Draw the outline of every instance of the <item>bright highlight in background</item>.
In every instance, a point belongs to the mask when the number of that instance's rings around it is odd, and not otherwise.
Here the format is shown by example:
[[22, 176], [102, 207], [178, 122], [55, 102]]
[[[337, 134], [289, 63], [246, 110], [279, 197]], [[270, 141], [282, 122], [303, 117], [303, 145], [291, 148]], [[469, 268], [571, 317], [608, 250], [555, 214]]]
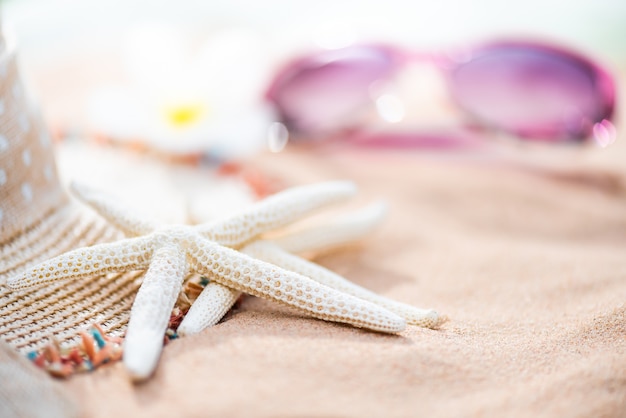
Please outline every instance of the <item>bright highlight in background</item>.
[[378, 113], [382, 119], [388, 122], [393, 123], [397, 123], [403, 120], [406, 114], [405, 107], [403, 103], [397, 96], [390, 94], [384, 94], [376, 99], [376, 106]]
[[615, 126], [609, 121], [605, 119], [605, 120], [595, 124], [593, 127], [593, 134], [596, 141], [600, 146], [604, 148], [614, 143], [616, 139], [617, 134]]
[[271, 152], [275, 152], [276, 153], [282, 151], [286, 146], [288, 142], [289, 138], [289, 134], [288, 130], [284, 124], [279, 122], [275, 122], [270, 125], [268, 132], [268, 146]]

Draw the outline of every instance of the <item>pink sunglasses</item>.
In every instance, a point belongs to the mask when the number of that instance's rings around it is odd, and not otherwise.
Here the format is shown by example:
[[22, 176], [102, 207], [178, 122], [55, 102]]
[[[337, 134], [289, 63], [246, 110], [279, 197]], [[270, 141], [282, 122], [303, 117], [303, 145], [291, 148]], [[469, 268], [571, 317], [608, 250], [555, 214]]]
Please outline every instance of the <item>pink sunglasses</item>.
[[519, 138], [553, 143], [582, 142], [593, 137], [602, 144], [610, 143], [615, 138], [615, 129], [610, 121], [613, 116], [615, 103], [615, 84], [611, 75], [592, 61], [575, 52], [542, 43], [501, 41], [465, 51], [455, 59], [448, 55], [421, 54], [409, 53], [387, 45], [355, 45], [343, 49], [322, 51], [295, 59], [278, 72], [268, 89], [266, 97], [278, 110], [281, 120], [292, 136], [298, 139], [315, 139], [336, 137], [363, 145], [407, 147], [417, 146], [446, 147], [472, 142], [454, 139], [441, 135], [398, 130], [384, 132], [368, 130], [358, 123], [346, 127], [346, 120], [364, 107], [373, 105], [371, 87], [382, 81], [391, 80], [405, 64], [419, 60], [427, 60], [435, 65], [443, 74], [452, 101], [469, 117], [470, 123], [464, 127], [464, 132], [474, 132], [480, 128], [492, 128], [512, 134]]

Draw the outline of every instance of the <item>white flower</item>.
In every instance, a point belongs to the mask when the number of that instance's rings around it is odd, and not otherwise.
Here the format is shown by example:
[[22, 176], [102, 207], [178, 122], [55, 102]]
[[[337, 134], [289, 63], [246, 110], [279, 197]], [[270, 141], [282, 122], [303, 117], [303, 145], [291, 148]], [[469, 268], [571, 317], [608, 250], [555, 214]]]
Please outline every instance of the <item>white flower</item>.
[[270, 60], [259, 37], [254, 34], [240, 30], [218, 32], [194, 48], [194, 39], [173, 27], [154, 23], [138, 25], [130, 32], [125, 43], [124, 57], [128, 80], [126, 84], [104, 87], [94, 92], [89, 101], [88, 114], [92, 129], [114, 140], [140, 142], [151, 148], [175, 154], [205, 154], [224, 159], [251, 154], [265, 146], [269, 127], [274, 119], [273, 110], [263, 101], [262, 92], [270, 72]]

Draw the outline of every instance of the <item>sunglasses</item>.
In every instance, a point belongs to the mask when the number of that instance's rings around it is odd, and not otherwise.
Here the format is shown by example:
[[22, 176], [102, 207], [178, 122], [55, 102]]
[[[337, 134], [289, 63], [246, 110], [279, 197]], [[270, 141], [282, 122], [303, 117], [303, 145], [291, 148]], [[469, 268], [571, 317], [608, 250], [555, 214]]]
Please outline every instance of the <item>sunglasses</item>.
[[[615, 84], [611, 75], [597, 64], [576, 52], [548, 44], [502, 40], [452, 54], [423, 54], [407, 52], [388, 45], [354, 45], [342, 49], [322, 51], [294, 59], [277, 72], [266, 93], [266, 98], [276, 107], [280, 120], [292, 138], [303, 140], [337, 138], [363, 145], [409, 147], [472, 144], [477, 135], [466, 135], [490, 129], [506, 133], [521, 139], [554, 143], [579, 143], [594, 138], [602, 145], [607, 145], [615, 139], [615, 128], [611, 122], [615, 105]], [[372, 114], [390, 121], [402, 119], [402, 102], [395, 96], [385, 93], [385, 86], [410, 64], [424, 62], [432, 65], [442, 76], [449, 101], [465, 115], [461, 131], [465, 133], [462, 140], [437, 133], [397, 129], [392, 130], [368, 129]]]

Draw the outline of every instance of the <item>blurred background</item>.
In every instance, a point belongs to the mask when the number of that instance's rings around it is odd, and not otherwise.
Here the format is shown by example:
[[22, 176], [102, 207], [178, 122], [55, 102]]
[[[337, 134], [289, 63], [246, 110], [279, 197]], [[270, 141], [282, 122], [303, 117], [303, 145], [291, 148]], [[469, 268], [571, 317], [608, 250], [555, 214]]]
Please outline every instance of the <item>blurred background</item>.
[[[544, 41], [571, 48], [596, 61], [616, 75], [619, 86], [626, 70], [626, 2], [619, 0], [574, 1], [556, 0], [527, 0], [515, 2], [446, 0], [438, 1], [390, 0], [332, 0], [298, 1], [280, 0], [215, 2], [184, 0], [172, 1], [150, 0], [5, 0], [0, 2], [3, 32], [17, 48], [26, 85], [42, 108], [46, 119], [58, 139], [71, 137], [121, 140], [132, 148], [151, 149], [163, 154], [194, 155], [200, 150], [205, 159], [221, 161], [252, 156], [269, 148], [276, 152], [284, 148], [288, 134], [277, 124], [277, 111], [263, 99], [275, 71], [294, 57], [313, 50], [339, 48], [362, 42], [385, 42], [409, 51], [440, 52], [501, 38]], [[429, 70], [410, 73], [423, 82], [410, 81], [406, 91], [420, 90], [412, 98], [413, 118], [432, 121], [442, 115], [436, 101], [442, 87]], [[393, 100], [385, 106], [391, 112], [387, 122], [395, 118]]]
[[502, 35], [526, 35], [549, 38], [578, 46], [601, 56], [624, 60], [624, 43], [626, 36], [626, 4], [618, 0], [578, 1], [552, 0], [529, 0], [522, 2], [503, 2], [495, 0], [464, 1], [460, 0], [426, 1], [388, 0], [383, 2], [374, 0], [336, 0], [294, 1], [282, 0], [211, 2], [184, 0], [174, 3], [160, 0], [3, 0], [3, 21], [13, 27], [23, 48], [28, 48], [28, 56], [40, 54], [53, 47], [73, 49], [113, 46], [128, 28], [145, 20], [165, 20], [206, 32], [234, 26], [244, 26], [256, 31], [276, 48], [282, 48], [317, 43], [343, 42], [350, 38], [394, 40], [418, 48], [434, 48]]
[[[249, 95], [257, 94], [278, 64], [295, 54], [318, 47], [334, 48], [360, 41], [387, 41], [413, 49], [430, 51], [471, 44], [496, 38], [510, 37], [546, 40], [572, 47], [597, 59], [614, 71], [622, 71], [626, 66], [626, 2], [618, 0], [578, 1], [552, 0], [529, 0], [514, 2], [491, 0], [465, 1], [461, 0], [425, 1], [401, 0], [324, 0], [308, 1], [266, 0], [262, 1], [238, 0], [225, 2], [140, 0], [3, 0], [1, 4], [3, 28], [14, 36], [19, 48], [23, 71], [30, 87], [41, 102], [49, 121], [56, 125], [78, 127], [95, 117], [86, 115], [93, 90], [104, 85], [128, 83], [129, 75], [149, 82], [161, 75], [155, 65], [161, 63], [148, 51], [157, 42], [171, 55], [162, 60], [181, 59], [175, 54], [178, 44], [164, 45], [168, 30], [175, 29], [181, 46], [189, 47], [218, 34], [228, 34], [215, 49], [241, 48], [249, 56], [247, 61], [234, 57], [235, 63], [225, 70], [233, 74], [242, 73], [251, 79], [245, 86], [243, 82], [231, 83], [230, 90], [242, 89]], [[159, 33], [162, 39], [155, 40], [150, 31], [137, 31], [150, 26], [169, 27]], [[130, 63], [142, 50], [146, 52], [145, 63]], [[212, 62], [228, 56], [221, 51], [216, 51]], [[142, 46], [142, 36], [156, 41]], [[119, 123], [114, 117], [109, 122], [105, 116], [99, 123]], [[152, 72], [140, 67], [152, 65]]]

